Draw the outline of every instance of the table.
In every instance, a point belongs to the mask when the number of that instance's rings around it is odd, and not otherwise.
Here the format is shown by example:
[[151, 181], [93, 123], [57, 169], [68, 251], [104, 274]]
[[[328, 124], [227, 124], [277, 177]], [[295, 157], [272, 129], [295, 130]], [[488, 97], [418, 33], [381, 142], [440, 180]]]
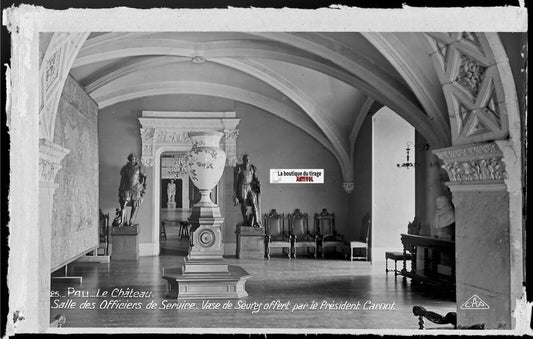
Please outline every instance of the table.
[[[401, 272], [404, 276], [411, 278], [415, 282], [436, 285], [454, 290], [455, 286], [455, 242], [453, 241], [415, 235], [401, 234], [401, 240], [404, 248], [403, 255], [411, 254], [412, 258], [411, 263], [411, 269], [407, 270], [405, 257], [403, 261], [403, 268]], [[422, 267], [418, 267], [417, 260], [422, 257]], [[449, 267], [450, 272], [443, 272], [445, 267]], [[451, 258], [448, 263], [444, 258]]]

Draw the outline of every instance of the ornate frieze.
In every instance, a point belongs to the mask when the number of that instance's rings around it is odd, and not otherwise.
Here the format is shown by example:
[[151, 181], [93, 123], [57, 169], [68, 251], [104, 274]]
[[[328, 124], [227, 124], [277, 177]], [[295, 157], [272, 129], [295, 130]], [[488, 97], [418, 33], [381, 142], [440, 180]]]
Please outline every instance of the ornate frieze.
[[53, 184], [55, 183], [55, 178], [58, 172], [62, 167], [60, 163], [63, 159], [70, 151], [62, 146], [55, 144], [48, 140], [44, 139], [40, 139], [39, 149], [40, 157], [39, 161], [40, 183]]
[[178, 130], [174, 130], [156, 129], [154, 135], [154, 142], [161, 143], [191, 143], [188, 135], [188, 131]]
[[483, 159], [460, 162], [446, 163], [442, 166], [447, 172], [451, 181], [460, 181], [499, 180], [506, 179], [507, 177], [504, 167], [504, 163], [501, 161], [501, 157], [499, 158], [494, 157], [490, 159]]
[[459, 67], [458, 74], [455, 80], [465, 88], [472, 94], [477, 97], [479, 89], [483, 79], [486, 68], [480, 65], [474, 60], [465, 55], [461, 55], [461, 63]]
[[466, 182], [487, 181], [502, 180], [507, 178], [507, 174], [505, 170], [505, 165], [502, 160], [503, 154], [494, 142], [478, 144], [464, 146], [460, 146], [432, 151], [443, 161], [442, 168], [445, 169], [451, 182]]

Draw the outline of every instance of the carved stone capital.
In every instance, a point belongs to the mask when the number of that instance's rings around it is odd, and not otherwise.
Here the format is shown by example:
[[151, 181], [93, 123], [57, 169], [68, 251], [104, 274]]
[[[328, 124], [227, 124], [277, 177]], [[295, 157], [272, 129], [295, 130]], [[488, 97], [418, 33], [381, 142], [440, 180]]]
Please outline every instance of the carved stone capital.
[[54, 184], [56, 175], [61, 168], [61, 162], [64, 158], [70, 151], [69, 150], [46, 139], [40, 139], [39, 144], [39, 151], [40, 155], [39, 162], [40, 182], [47, 184]]
[[344, 182], [343, 185], [343, 189], [344, 189], [346, 193], [351, 194], [354, 189], [354, 183], [352, 182]]
[[433, 151], [443, 162], [442, 168], [445, 168], [451, 182], [472, 183], [501, 181], [507, 178], [507, 174], [505, 170], [505, 165], [502, 161], [503, 154], [495, 143], [491, 142], [461, 146], [457, 146]]

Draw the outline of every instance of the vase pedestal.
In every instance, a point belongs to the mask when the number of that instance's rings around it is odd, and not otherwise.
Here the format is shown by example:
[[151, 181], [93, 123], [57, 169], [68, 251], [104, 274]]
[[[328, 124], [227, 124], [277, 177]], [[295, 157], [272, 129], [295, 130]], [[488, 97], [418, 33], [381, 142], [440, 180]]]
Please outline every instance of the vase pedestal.
[[225, 299], [246, 297], [245, 282], [252, 276], [239, 266], [227, 265], [223, 258], [224, 251], [221, 226], [223, 222], [219, 207], [210, 200], [210, 192], [218, 182], [224, 170], [226, 154], [218, 147], [223, 133], [217, 132], [190, 132], [189, 136], [193, 145], [188, 154], [189, 177], [201, 194], [200, 200], [193, 206], [189, 222], [191, 226], [189, 235], [191, 240], [188, 254], [179, 267], [164, 270], [163, 279], [167, 280], [168, 288], [167, 298], [186, 299]]
[[163, 279], [167, 280], [168, 292], [166, 297], [176, 299], [229, 299], [246, 297], [245, 282], [252, 276], [239, 266], [227, 265], [223, 257], [223, 245], [221, 241], [221, 225], [223, 218], [217, 216], [217, 210], [207, 212], [204, 207], [203, 211], [209, 216], [195, 218], [194, 210], [189, 220], [191, 224], [191, 238], [194, 245], [190, 247], [188, 256], [182, 260], [180, 267], [165, 269]]
[[[167, 282], [168, 289], [167, 298], [178, 299], [233, 299], [246, 297], [248, 294], [245, 289], [246, 280], [253, 277], [239, 266], [227, 265], [222, 262], [218, 263], [212, 261], [199, 262], [187, 261], [187, 259], [183, 259], [182, 267], [165, 270], [163, 277]], [[226, 269], [226, 271], [218, 271]]]

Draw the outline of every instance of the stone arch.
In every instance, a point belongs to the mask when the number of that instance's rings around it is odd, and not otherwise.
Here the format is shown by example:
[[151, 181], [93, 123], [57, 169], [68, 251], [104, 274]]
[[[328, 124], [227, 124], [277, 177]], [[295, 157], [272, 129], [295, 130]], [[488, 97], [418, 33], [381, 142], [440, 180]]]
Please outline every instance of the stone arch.
[[[458, 325], [465, 326], [483, 322], [486, 328], [515, 328], [515, 301], [522, 296], [523, 268], [523, 229], [522, 200], [520, 115], [515, 85], [508, 59], [497, 33], [480, 33], [462, 32], [458, 33], [426, 33], [426, 39], [432, 50], [431, 57], [438, 73], [447, 103], [452, 133], [452, 147], [433, 151], [443, 162], [443, 167], [448, 173], [450, 180], [447, 184], [451, 191], [456, 210], [456, 254], [469, 260], [457, 261], [457, 304], [462, 305], [473, 293], [483, 300], [491, 300], [490, 310], [482, 314], [465, 311], [462, 307], [458, 307]], [[472, 267], [484, 267], [475, 275], [470, 274]], [[481, 249], [482, 244], [492, 245], [492, 248]], [[482, 250], [486, 255], [478, 255]]]
[[40, 86], [39, 101], [40, 123], [40, 137], [53, 142], [56, 115], [61, 94], [67, 77], [81, 47], [89, 35], [88, 31], [81, 33], [54, 33], [47, 48], [42, 61], [39, 72]]

